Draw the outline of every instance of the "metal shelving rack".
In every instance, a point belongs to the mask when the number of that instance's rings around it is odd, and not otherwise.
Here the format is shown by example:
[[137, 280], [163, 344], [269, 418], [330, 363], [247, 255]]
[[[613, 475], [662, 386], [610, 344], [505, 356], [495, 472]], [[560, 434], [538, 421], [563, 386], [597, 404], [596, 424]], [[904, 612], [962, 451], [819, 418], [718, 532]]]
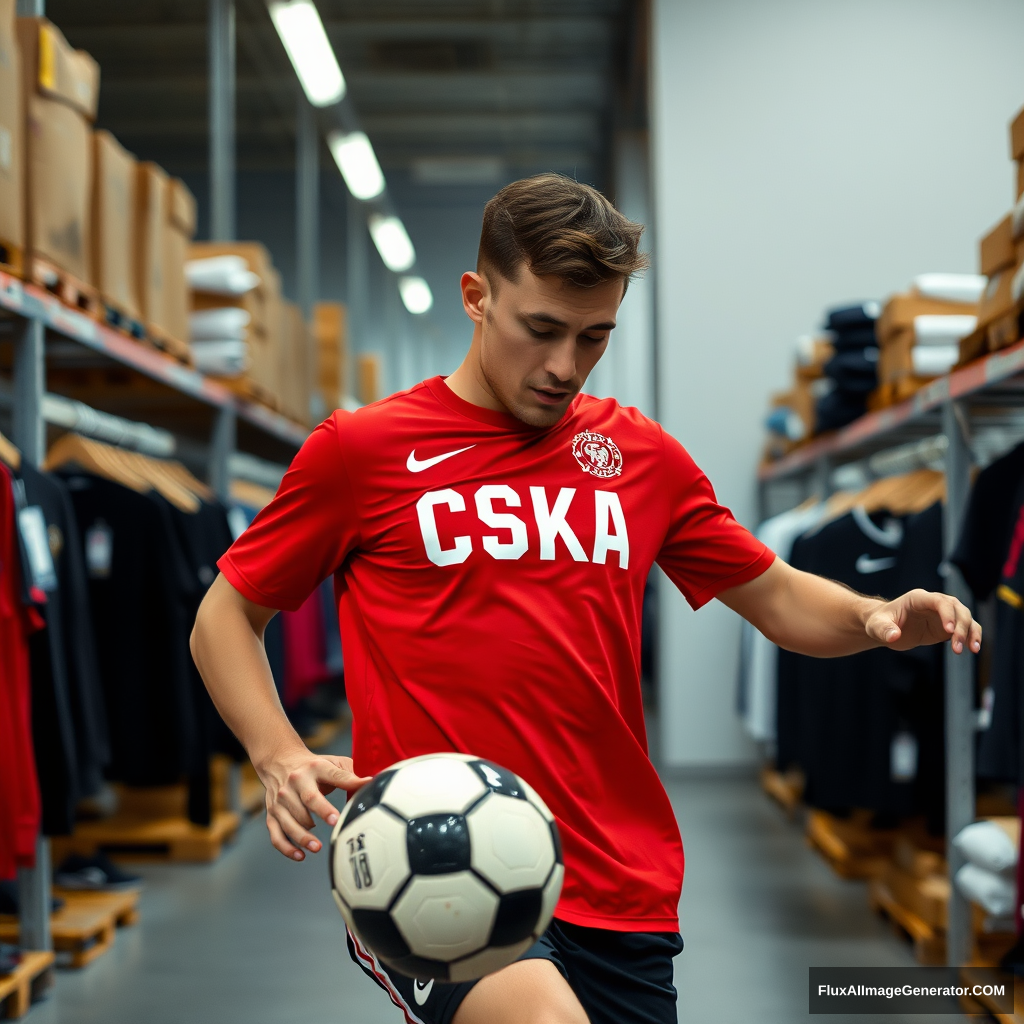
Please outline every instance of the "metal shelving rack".
[[[42, 289], [0, 272], [0, 348], [13, 341], [11, 437], [29, 463], [40, 466], [46, 453], [46, 426], [43, 414], [43, 395], [49, 391], [82, 401], [100, 410], [171, 430], [183, 449], [204, 453], [208, 480], [218, 496], [227, 497], [230, 481], [229, 462], [236, 449], [279, 463], [289, 463], [309, 430], [264, 407], [244, 400], [230, 389], [68, 307]], [[234, 0], [209, 0], [211, 191], [211, 236], [228, 240], [234, 235], [235, 214], [234, 107]], [[39, 836], [34, 869], [19, 869], [20, 943], [25, 949], [52, 950], [50, 927], [51, 870], [48, 840]], [[315, 171], [307, 131], [299, 133], [306, 152], [298, 167], [303, 229], [300, 233], [300, 267], [316, 268], [316, 193], [308, 185]], [[17, 0], [17, 16], [44, 16], [46, 0]]]
[[[947, 444], [944, 461], [947, 489], [943, 534], [944, 553], [950, 554], [959, 535], [969, 495], [975, 440], [988, 429], [1021, 431], [1024, 424], [1024, 346], [1024, 341], [941, 377], [900, 404], [864, 416], [838, 432], [812, 440], [781, 459], [759, 467], [758, 480], [761, 510], [766, 515], [813, 493], [826, 497], [831, 492], [833, 471], [843, 465], [862, 461], [875, 453], [930, 436], [945, 434]], [[974, 819], [974, 732], [975, 728], [973, 655], [956, 656], [947, 649], [945, 665], [947, 822], [948, 841]], [[951, 882], [964, 860], [950, 841], [947, 850], [951, 886], [947, 938], [947, 960], [952, 967], [967, 964], [971, 946], [970, 907]], [[946, 590], [971, 606], [973, 597], [958, 571], [951, 566], [946, 577]], [[783, 488], [789, 500], [780, 505], [772, 493]]]

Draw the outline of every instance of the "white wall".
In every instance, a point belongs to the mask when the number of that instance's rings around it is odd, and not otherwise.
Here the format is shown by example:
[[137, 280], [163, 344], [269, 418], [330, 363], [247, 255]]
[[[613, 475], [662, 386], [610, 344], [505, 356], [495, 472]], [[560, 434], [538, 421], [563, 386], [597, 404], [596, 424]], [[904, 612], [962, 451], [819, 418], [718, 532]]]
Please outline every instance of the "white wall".
[[[920, 271], [975, 271], [977, 238], [1008, 210], [1014, 198], [1006, 125], [1024, 102], [1024, 3], [1009, 0], [655, 0], [652, 37], [659, 417], [709, 474], [721, 498], [749, 526], [755, 520], [755, 477], [767, 392], [787, 386], [793, 339], [818, 325], [824, 306], [899, 291]], [[733, 716], [739, 622], [718, 602], [694, 616], [674, 589], [665, 587], [661, 636], [662, 750], [666, 764], [735, 764], [754, 757]]]

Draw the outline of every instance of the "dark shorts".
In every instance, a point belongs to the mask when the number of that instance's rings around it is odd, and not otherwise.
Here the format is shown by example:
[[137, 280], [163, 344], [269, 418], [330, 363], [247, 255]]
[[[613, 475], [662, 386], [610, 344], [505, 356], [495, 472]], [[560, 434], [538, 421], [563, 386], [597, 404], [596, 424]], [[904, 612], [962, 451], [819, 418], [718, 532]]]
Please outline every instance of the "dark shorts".
[[[593, 1024], [677, 1024], [676, 991], [673, 982], [673, 959], [684, 947], [679, 933], [665, 932], [642, 933], [613, 931], [579, 926], [554, 920], [539, 941], [518, 959], [549, 959], [567, 980]], [[350, 933], [347, 946], [354, 961], [387, 992], [393, 1003], [404, 1012], [407, 1024], [449, 1024], [474, 983], [421, 983], [388, 969]]]

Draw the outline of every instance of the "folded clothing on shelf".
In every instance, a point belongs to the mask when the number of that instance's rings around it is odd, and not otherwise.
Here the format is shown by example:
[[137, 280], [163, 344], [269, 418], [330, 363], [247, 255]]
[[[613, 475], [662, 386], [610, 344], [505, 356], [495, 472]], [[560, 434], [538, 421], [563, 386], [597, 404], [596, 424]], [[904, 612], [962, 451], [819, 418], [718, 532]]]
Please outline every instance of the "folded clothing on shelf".
[[242, 256], [230, 254], [190, 260], [185, 263], [186, 278], [190, 289], [220, 295], [241, 296], [256, 288], [261, 282], [261, 278], [249, 268], [248, 261]]
[[927, 273], [918, 275], [913, 279], [912, 288], [918, 295], [944, 302], [973, 304], [978, 302], [986, 285], [986, 279], [983, 275], [940, 273]]
[[969, 862], [958, 870], [954, 879], [957, 889], [967, 900], [978, 905], [988, 913], [995, 916], [1005, 916], [1013, 913], [1016, 905], [1016, 890], [1015, 881], [1012, 875], [989, 871]]
[[911, 351], [912, 373], [918, 377], [930, 377], [941, 376], [950, 372], [958, 362], [960, 357], [959, 345], [924, 345], [915, 345]]
[[236, 377], [246, 372], [249, 368], [251, 362], [248, 344], [242, 340], [228, 338], [210, 340], [194, 341], [190, 344], [196, 368], [199, 372], [215, 376]]
[[190, 335], [191, 341], [218, 341], [229, 340], [246, 341], [247, 329], [252, 317], [248, 311], [238, 307], [231, 306], [191, 312], [189, 316]]
[[915, 344], [921, 346], [942, 346], [957, 345], [961, 339], [975, 330], [978, 321], [976, 316], [960, 314], [948, 315], [923, 314], [914, 317], [913, 326]]
[[989, 872], [1002, 873], [1014, 868], [1018, 861], [1019, 831], [1020, 827], [1018, 818], [1001, 818], [975, 822], [962, 829], [953, 840], [953, 844], [971, 864]]

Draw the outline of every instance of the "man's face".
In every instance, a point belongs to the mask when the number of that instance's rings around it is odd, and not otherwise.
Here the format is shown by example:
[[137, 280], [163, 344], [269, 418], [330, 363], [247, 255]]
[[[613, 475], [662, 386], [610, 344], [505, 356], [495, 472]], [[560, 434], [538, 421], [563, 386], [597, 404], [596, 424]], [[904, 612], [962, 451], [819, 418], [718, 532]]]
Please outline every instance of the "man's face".
[[[480, 324], [480, 368], [486, 385], [502, 405], [521, 421], [539, 428], [551, 426], [561, 418], [606, 348], [624, 290], [623, 280], [614, 279], [591, 288], [580, 288], [553, 276], [538, 277], [522, 266], [518, 281], [497, 280], [497, 293], [486, 276], [464, 274], [463, 285], [469, 314]], [[471, 305], [467, 278], [474, 278], [478, 289], [477, 301]]]

